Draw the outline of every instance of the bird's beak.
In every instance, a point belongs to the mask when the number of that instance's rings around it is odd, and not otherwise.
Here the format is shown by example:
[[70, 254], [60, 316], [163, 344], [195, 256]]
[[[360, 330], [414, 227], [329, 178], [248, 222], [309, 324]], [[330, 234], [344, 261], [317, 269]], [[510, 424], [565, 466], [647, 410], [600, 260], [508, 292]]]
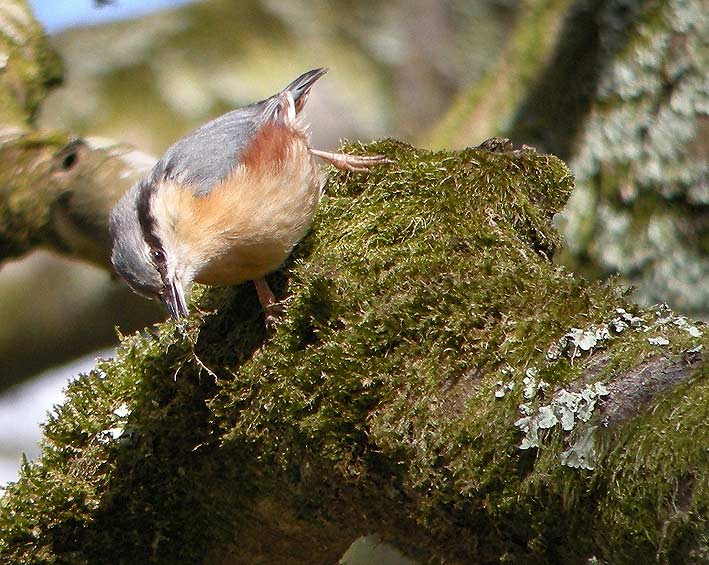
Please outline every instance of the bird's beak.
[[173, 319], [177, 320], [182, 317], [186, 317], [189, 314], [182, 284], [176, 279], [176, 278], [171, 277], [166, 286], [164, 292], [159, 296]]

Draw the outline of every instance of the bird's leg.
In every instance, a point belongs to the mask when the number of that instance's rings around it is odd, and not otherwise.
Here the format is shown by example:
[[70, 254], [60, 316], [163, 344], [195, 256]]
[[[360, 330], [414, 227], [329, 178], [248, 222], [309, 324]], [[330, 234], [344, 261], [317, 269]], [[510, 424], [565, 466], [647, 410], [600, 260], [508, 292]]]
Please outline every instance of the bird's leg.
[[265, 323], [267, 328], [271, 328], [279, 321], [281, 316], [284, 312], [282, 306], [278, 303], [265, 278], [261, 278], [253, 280], [259, 300], [264, 310], [265, 316]]
[[309, 150], [312, 155], [319, 157], [328, 162], [337, 168], [343, 170], [358, 172], [367, 172], [372, 167], [377, 165], [388, 164], [393, 162], [383, 155], [370, 155], [366, 156], [342, 154], [323, 151], [310, 148]]

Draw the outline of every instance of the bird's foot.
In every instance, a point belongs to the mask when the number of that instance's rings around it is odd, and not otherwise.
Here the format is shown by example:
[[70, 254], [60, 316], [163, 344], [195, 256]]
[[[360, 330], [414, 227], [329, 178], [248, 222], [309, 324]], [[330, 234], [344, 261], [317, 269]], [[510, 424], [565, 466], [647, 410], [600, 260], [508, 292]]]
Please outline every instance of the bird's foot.
[[372, 155], [362, 156], [328, 152], [310, 148], [310, 153], [315, 156], [319, 157], [328, 162], [339, 169], [356, 172], [369, 172], [371, 168], [378, 165], [390, 164], [394, 162], [383, 155]]
[[285, 309], [283, 305], [279, 303], [275, 303], [267, 308], [264, 308], [264, 319], [265, 325], [268, 330], [273, 330], [277, 324], [281, 322], [285, 313]]
[[276, 324], [280, 322], [285, 313], [285, 309], [283, 305], [279, 303], [270, 288], [265, 278], [255, 279], [254, 282], [258, 297], [264, 311], [264, 319], [266, 328], [270, 330], [274, 328]]

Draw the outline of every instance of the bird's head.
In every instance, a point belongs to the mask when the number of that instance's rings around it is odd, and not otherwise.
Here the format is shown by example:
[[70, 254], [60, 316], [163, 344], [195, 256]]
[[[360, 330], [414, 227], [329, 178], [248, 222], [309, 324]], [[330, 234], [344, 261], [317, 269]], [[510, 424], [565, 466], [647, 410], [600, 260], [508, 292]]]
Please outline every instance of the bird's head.
[[171, 316], [175, 319], [188, 315], [187, 298], [193, 281], [181, 259], [182, 254], [161, 237], [158, 223], [160, 219], [155, 217], [151, 207], [152, 189], [149, 178], [135, 185], [124, 195], [111, 212], [109, 224], [113, 242], [112, 262], [117, 272], [135, 292], [151, 299], [158, 299], [163, 302]]

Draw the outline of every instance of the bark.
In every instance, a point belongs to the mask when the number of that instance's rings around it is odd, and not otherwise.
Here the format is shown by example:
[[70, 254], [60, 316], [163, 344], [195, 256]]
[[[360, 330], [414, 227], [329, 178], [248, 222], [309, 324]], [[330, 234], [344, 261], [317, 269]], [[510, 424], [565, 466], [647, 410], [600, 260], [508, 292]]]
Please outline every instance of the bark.
[[118, 144], [103, 147], [93, 144], [91, 140], [74, 139], [63, 133], [33, 133], [5, 137], [0, 143], [0, 162], [5, 164], [0, 173], [0, 259], [18, 257], [37, 247], [45, 247], [73, 257], [92, 262], [105, 268], [110, 268], [110, 242], [107, 223], [108, 213], [122, 193], [148, 171], [154, 161], [142, 153]]
[[643, 304], [667, 301], [680, 311], [707, 318], [709, 299], [709, 249], [706, 238], [709, 198], [706, 181], [709, 170], [707, 155], [709, 92], [707, 84], [709, 21], [702, 0], [574, 0], [539, 0], [523, 6], [510, 41], [487, 78], [462, 94], [427, 142], [435, 147], [457, 147], [477, 143], [486, 136], [503, 135], [555, 154], [567, 161], [577, 180], [577, 188], [559, 222], [567, 244], [559, 260], [566, 265], [596, 278], [618, 273], [637, 288], [635, 298]]

